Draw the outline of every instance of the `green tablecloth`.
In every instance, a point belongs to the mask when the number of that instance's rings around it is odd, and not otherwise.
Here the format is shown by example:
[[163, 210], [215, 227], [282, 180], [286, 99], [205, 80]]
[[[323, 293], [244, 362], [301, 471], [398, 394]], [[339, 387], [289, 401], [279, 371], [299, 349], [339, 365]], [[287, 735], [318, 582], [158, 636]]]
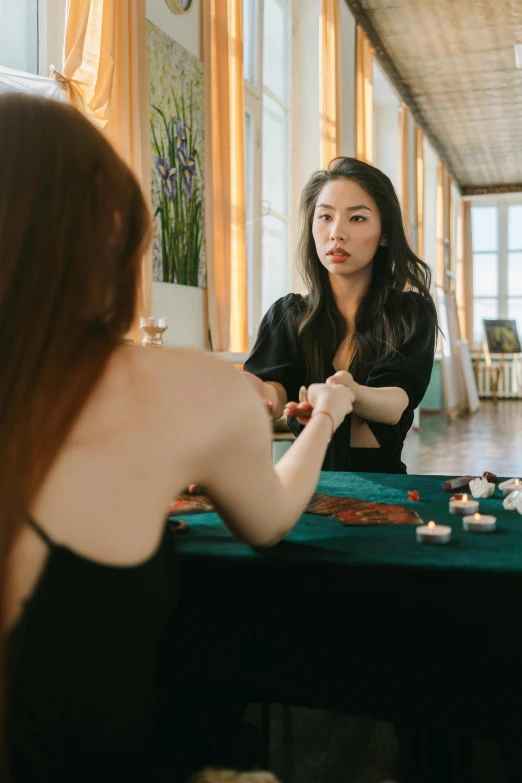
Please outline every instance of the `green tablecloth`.
[[[480, 501], [480, 512], [497, 516], [498, 531], [490, 535], [475, 535], [464, 532], [461, 519], [449, 513], [449, 494], [442, 491], [442, 484], [446, 477], [376, 474], [322, 473], [317, 491], [327, 494], [411, 506], [426, 523], [432, 520], [452, 527], [452, 541], [447, 545], [439, 547], [419, 545], [416, 541], [415, 526], [346, 527], [330, 518], [304, 514], [296, 527], [279, 546], [264, 552], [256, 552], [231, 538], [215, 513], [185, 517], [190, 527], [190, 534], [179, 538], [179, 548], [183, 558], [200, 557], [260, 560], [288, 558], [314, 562], [343, 564], [350, 567], [383, 566], [410, 569], [427, 568], [479, 572], [522, 573], [522, 516], [515, 511], [507, 511], [502, 507], [503, 494], [497, 489], [493, 497]], [[418, 489], [421, 502], [408, 502], [407, 489]]]
[[275, 701], [344, 710], [383, 718], [420, 717], [448, 723], [485, 737], [518, 736], [522, 726], [522, 688], [520, 682], [522, 656], [522, 515], [503, 510], [501, 493], [480, 502], [480, 511], [497, 516], [498, 530], [489, 536], [464, 533], [461, 518], [449, 515], [449, 495], [442, 491], [443, 476], [323, 473], [317, 491], [383, 502], [408, 504], [407, 489], [418, 489], [421, 501], [412, 505], [426, 523], [431, 519], [453, 527], [452, 543], [437, 547], [417, 544], [413, 526], [345, 527], [328, 518], [305, 514], [284, 542], [270, 550], [256, 552], [232, 539], [214, 513], [187, 517], [190, 531], [177, 539], [181, 565], [182, 585], [179, 620], [172, 630], [172, 642], [185, 663], [176, 687], [183, 686], [193, 693], [213, 692], [220, 698]]

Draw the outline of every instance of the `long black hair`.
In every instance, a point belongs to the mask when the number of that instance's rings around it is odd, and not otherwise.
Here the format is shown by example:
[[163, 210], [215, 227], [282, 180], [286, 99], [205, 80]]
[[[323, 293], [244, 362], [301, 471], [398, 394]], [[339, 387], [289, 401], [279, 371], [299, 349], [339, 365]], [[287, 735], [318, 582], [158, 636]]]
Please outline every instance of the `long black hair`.
[[[346, 179], [356, 182], [370, 195], [378, 207], [382, 226], [382, 235], [387, 241], [386, 246], [379, 246], [373, 259], [371, 283], [356, 312], [353, 338], [355, 351], [350, 370], [357, 381], [364, 382], [372, 364], [395, 354], [399, 347], [410, 340], [415, 333], [420, 306], [429, 307], [435, 330], [437, 326], [436, 310], [430, 292], [431, 272], [427, 264], [420, 260], [409, 246], [405, 233], [400, 205], [391, 181], [383, 172], [371, 165], [353, 158], [339, 157], [331, 161], [328, 169], [316, 171], [310, 178], [301, 195], [300, 212], [301, 226], [298, 247], [298, 267], [308, 293], [296, 318], [300, 345], [307, 368], [308, 382], [323, 380], [324, 368], [332, 363], [336, 353], [348, 333], [347, 323], [337, 306], [331, 289], [328, 272], [319, 260], [312, 232], [312, 224], [318, 197], [325, 184], [333, 180]], [[421, 296], [401, 297], [401, 292], [415, 290]]]

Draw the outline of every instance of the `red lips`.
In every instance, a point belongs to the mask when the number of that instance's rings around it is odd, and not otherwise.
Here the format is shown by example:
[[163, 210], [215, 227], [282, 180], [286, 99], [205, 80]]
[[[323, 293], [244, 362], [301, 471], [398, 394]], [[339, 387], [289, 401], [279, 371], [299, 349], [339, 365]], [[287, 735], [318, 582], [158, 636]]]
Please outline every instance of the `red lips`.
[[339, 247], [335, 247], [329, 251], [328, 251], [327, 255], [331, 257], [335, 260], [342, 261], [349, 257], [349, 253], [346, 252], [343, 248]]

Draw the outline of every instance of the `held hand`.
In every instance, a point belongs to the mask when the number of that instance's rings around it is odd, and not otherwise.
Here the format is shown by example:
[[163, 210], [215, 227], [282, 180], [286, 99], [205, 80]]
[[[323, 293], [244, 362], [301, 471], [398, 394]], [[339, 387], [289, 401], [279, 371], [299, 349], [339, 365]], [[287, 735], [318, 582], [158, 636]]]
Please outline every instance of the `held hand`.
[[324, 411], [331, 415], [334, 423], [334, 428], [337, 429], [344, 419], [352, 410], [352, 405], [354, 398], [354, 393], [343, 384], [333, 383], [331, 384], [313, 384], [308, 388], [307, 401], [299, 403], [293, 402], [288, 403], [284, 410], [285, 415], [294, 416], [300, 424], [306, 425], [310, 420], [314, 409]]
[[307, 401], [298, 403], [296, 402], [288, 402], [283, 410], [284, 415], [294, 417], [300, 424], [305, 425], [309, 422], [313, 409], [312, 405]]
[[334, 375], [329, 377], [326, 381], [326, 384], [331, 385], [343, 385], [352, 391], [354, 395], [354, 398], [357, 398], [359, 389], [359, 384], [355, 381], [350, 373], [346, 371], [337, 371]]

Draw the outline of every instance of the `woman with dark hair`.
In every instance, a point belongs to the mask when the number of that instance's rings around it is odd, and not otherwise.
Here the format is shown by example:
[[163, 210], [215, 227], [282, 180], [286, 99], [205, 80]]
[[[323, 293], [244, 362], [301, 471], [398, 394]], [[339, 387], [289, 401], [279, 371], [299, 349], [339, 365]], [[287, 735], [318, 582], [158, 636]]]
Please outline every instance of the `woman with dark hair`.
[[294, 434], [299, 435], [309, 420], [310, 404], [298, 400], [300, 387], [319, 381], [344, 384], [354, 392], [353, 413], [342, 423], [328, 449], [323, 470], [401, 473], [406, 471], [400, 457], [404, 440], [413, 420], [413, 413], [425, 393], [432, 370], [437, 323], [435, 307], [430, 293], [431, 271], [410, 248], [405, 235], [399, 202], [389, 178], [375, 167], [352, 158], [341, 157], [332, 161], [328, 169], [315, 172], [301, 194], [301, 231], [298, 250], [300, 270], [308, 292], [306, 296], [291, 294], [275, 302], [262, 321], [256, 343], [244, 367], [255, 389], [277, 419], [285, 412]]
[[[3, 631], [0, 637], [0, 766], [7, 755], [13, 783], [48, 781], [149, 781], [153, 779], [158, 662], [176, 608], [177, 572], [171, 536], [164, 524], [169, 501], [192, 481], [204, 488], [234, 535], [252, 546], [265, 547], [277, 542], [292, 528], [313, 493], [329, 439], [351, 408], [352, 392], [318, 383], [308, 390], [313, 413], [307, 432], [274, 470], [270, 454], [270, 430], [264, 409], [236, 371], [219, 360], [186, 350], [141, 348], [124, 343], [134, 318], [142, 255], [150, 240], [151, 219], [138, 183], [107, 141], [76, 109], [48, 100], [8, 94], [0, 96], [0, 608]], [[251, 443], [242, 437], [246, 425], [255, 433]]]

